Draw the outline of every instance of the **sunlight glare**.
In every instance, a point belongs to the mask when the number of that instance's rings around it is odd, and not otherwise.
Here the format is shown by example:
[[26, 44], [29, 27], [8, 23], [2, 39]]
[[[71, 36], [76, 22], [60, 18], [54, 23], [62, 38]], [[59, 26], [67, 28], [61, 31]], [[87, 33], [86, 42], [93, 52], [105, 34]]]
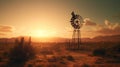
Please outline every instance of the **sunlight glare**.
[[38, 37], [51, 37], [55, 35], [55, 32], [47, 30], [36, 30], [35, 32], [34, 30], [32, 34], [31, 32], [31, 36]]

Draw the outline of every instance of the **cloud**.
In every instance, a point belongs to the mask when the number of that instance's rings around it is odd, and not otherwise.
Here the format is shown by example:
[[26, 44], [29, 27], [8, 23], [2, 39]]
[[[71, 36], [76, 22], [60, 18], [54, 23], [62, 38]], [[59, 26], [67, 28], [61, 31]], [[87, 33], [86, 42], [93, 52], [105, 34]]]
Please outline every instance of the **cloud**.
[[12, 32], [13, 31], [13, 27], [11, 26], [0, 25], [0, 32]]
[[97, 24], [94, 22], [90, 20], [92, 19], [88, 18], [85, 18], [84, 21], [85, 22], [84, 25], [87, 26], [95, 26]]
[[120, 25], [117, 23], [112, 24], [112, 23], [107, 20], [105, 20], [105, 24], [108, 28], [113, 30], [117, 27]]
[[3, 36], [7, 35], [8, 34], [13, 32], [14, 28], [13, 26], [5, 25], [0, 25], [0, 35]]
[[112, 23], [107, 20], [105, 20], [104, 25], [98, 25], [96, 28], [96, 32], [99, 33], [103, 34], [104, 35], [120, 35], [120, 25], [117, 23]]

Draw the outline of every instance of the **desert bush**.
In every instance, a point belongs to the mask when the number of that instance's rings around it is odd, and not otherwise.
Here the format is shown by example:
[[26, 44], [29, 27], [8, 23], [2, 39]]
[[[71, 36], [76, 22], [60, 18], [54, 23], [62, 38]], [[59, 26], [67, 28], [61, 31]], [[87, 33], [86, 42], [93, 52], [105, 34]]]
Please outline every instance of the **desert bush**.
[[116, 53], [120, 53], [120, 44], [116, 44], [115, 46], [111, 47], [112, 51]]
[[49, 63], [50, 62], [57, 62], [59, 60], [56, 56], [52, 56], [54, 57], [47, 59]]
[[28, 64], [28, 66], [26, 67], [34, 67], [33, 64]]
[[66, 64], [66, 62], [64, 61], [60, 61], [61, 64]]
[[97, 58], [95, 62], [95, 64], [100, 64], [105, 63], [105, 59], [103, 58]]
[[82, 67], [89, 67], [91, 66], [85, 63], [80, 66]]
[[102, 48], [97, 48], [99, 49], [95, 49], [93, 52], [93, 55], [96, 56], [105, 56], [106, 54], [106, 49]]
[[4, 57], [8, 56], [8, 52], [5, 51], [3, 54], [3, 56], [6, 56]]
[[0, 56], [0, 62], [2, 62], [2, 58]]
[[35, 58], [35, 51], [32, 45], [31, 44], [31, 38], [28, 43], [26, 43], [24, 42], [24, 38], [22, 37], [19, 43], [17, 39], [16, 38], [15, 45], [11, 50], [9, 54], [10, 63], [11, 62], [24, 62], [28, 60], [33, 58], [34, 56]]
[[74, 57], [70, 55], [66, 57], [67, 59], [67, 60], [71, 61], [75, 61]]
[[115, 59], [120, 59], [120, 44], [118, 43], [116, 44], [115, 44], [111, 46], [109, 46], [109, 48], [107, 50], [107, 57]]

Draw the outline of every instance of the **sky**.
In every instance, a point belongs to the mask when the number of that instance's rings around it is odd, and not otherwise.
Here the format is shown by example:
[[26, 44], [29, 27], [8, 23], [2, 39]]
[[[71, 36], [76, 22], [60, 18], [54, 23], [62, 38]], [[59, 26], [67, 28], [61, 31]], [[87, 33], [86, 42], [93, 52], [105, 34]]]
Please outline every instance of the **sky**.
[[71, 38], [73, 31], [73, 29], [70, 23], [71, 16], [71, 12], [73, 11], [78, 14], [82, 16], [83, 18], [84, 23], [81, 29], [81, 37], [87, 37], [92, 38], [96, 36], [115, 35], [119, 35], [120, 33], [119, 28], [120, 30], [120, 4], [120, 0], [0, 0], [0, 38], [7, 37], [27, 36], [42, 37], [58, 37]]

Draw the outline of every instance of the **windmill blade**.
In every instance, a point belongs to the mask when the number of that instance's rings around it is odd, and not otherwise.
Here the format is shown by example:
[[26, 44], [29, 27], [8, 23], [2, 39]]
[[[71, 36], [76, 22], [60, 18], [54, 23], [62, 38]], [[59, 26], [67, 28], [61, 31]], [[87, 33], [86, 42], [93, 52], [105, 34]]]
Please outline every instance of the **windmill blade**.
[[83, 20], [82, 16], [79, 15], [80, 20], [83, 22]]

